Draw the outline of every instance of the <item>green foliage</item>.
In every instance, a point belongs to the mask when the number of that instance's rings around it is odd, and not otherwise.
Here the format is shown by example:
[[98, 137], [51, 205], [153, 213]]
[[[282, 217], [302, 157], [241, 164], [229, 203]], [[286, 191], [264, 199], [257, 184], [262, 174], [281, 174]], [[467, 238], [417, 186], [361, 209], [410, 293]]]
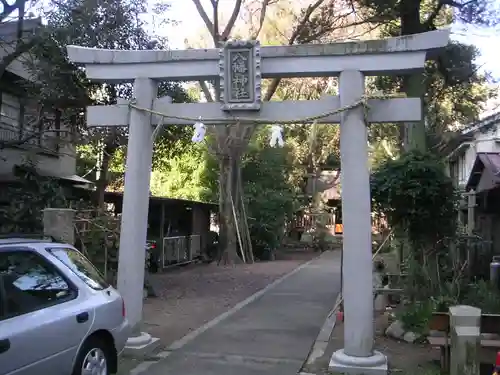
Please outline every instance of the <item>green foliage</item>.
[[479, 56], [479, 51], [473, 46], [454, 42], [449, 44], [436, 61], [428, 61], [426, 68], [426, 74], [427, 92], [424, 98], [426, 107], [426, 116], [428, 123], [428, 132], [432, 139], [440, 138], [440, 134], [450, 129], [450, 125], [459, 125], [464, 126], [477, 118], [482, 111], [487, 100], [495, 96], [495, 90], [487, 85], [492, 81], [489, 75], [480, 72], [480, 67], [474, 62]]
[[491, 254], [485, 253], [483, 249], [478, 253], [471, 252], [471, 250], [481, 248], [472, 243], [470, 237], [455, 236], [454, 238], [446, 239], [424, 249], [417, 260], [411, 252], [404, 261], [405, 275], [402, 279], [402, 284], [404, 299], [406, 303], [404, 315], [407, 315], [408, 324], [415, 326], [423, 326], [414, 322], [419, 320], [424, 321], [427, 309], [439, 312], [447, 312], [450, 306], [464, 304], [479, 307], [486, 313], [500, 313], [500, 293], [497, 287], [492, 286], [489, 281], [485, 279], [487, 275], [487, 267], [476, 268], [474, 259], [486, 257], [491, 260]]
[[382, 164], [373, 172], [371, 180], [372, 195], [375, 209], [383, 213], [392, 227], [402, 228], [407, 234], [410, 241], [414, 244], [431, 244], [447, 236], [453, 235], [456, 227], [457, 209], [456, 205], [458, 197], [451, 180], [445, 173], [444, 165], [432, 154], [413, 151], [395, 160], [388, 160]]
[[492, 285], [487, 281], [481, 280], [476, 283], [471, 285], [470, 285], [462, 301], [463, 304], [469, 305], [477, 307], [481, 309], [483, 313], [496, 314], [500, 314], [500, 293], [497, 287]]
[[402, 280], [402, 287], [404, 291], [405, 299], [413, 304], [424, 301], [433, 304], [434, 309], [438, 311], [447, 311], [448, 307], [458, 302], [460, 298], [460, 294], [463, 289], [470, 281], [463, 272], [464, 263], [463, 259], [460, 259], [461, 248], [457, 246], [458, 242], [454, 240], [447, 243], [439, 243], [430, 248], [425, 248], [417, 260], [412, 252], [405, 258], [405, 276]]
[[[250, 232], [256, 257], [265, 257], [271, 253], [280, 246], [284, 234], [285, 222], [292, 215], [297, 204], [297, 191], [291, 182], [292, 165], [289, 160], [290, 149], [271, 148], [267, 145], [268, 141], [268, 132], [266, 128], [256, 133], [256, 138], [251, 144], [241, 164], [242, 181]], [[187, 143], [181, 152], [169, 158], [160, 159], [152, 176], [151, 185], [151, 190], [154, 195], [205, 201], [217, 201], [218, 191], [218, 176], [219, 170], [217, 161], [207, 150], [204, 144]]]
[[[481, 309], [482, 313], [491, 314], [500, 314], [500, 294], [499, 290], [487, 281], [482, 280], [475, 282], [469, 284], [465, 278], [461, 280], [461, 288], [456, 288], [447, 295], [443, 294], [436, 296], [436, 290], [428, 289], [426, 293], [430, 295], [428, 298], [421, 295], [419, 299], [411, 301], [411, 303], [406, 305], [402, 311], [398, 313], [398, 317], [402, 322], [405, 328], [414, 332], [425, 334], [428, 329], [428, 324], [433, 312], [438, 312], [447, 313], [449, 307], [460, 304], [473, 306]], [[429, 288], [430, 284], [420, 283], [419, 288]], [[408, 285], [416, 280], [406, 280]]]
[[416, 333], [423, 334], [428, 330], [428, 324], [432, 316], [434, 309], [432, 302], [426, 301], [421, 302], [419, 301], [409, 306], [397, 314], [398, 319], [402, 322], [405, 329], [409, 330]]
[[[484, 108], [486, 101], [496, 95], [489, 85], [492, 81], [488, 73], [483, 73], [475, 61], [480, 53], [473, 45], [465, 45], [453, 41], [435, 57], [427, 62], [425, 73], [417, 79], [398, 77], [377, 77], [375, 86], [386, 92], [403, 91], [410, 95], [423, 95], [425, 106], [425, 129], [430, 150], [434, 149], [446, 140], [441, 135], [452, 126], [467, 124], [476, 119]], [[452, 22], [485, 26], [498, 24], [499, 15], [497, 7], [489, 0], [461, 1], [449, 3], [426, 0], [422, 1], [412, 0], [357, 0], [361, 8], [360, 14], [364, 14], [366, 20], [380, 25], [381, 37], [417, 34], [449, 26]], [[392, 143], [401, 144], [400, 136], [390, 138]], [[410, 145], [414, 144], [410, 139]]]
[[217, 182], [217, 162], [209, 155], [205, 145], [188, 143], [183, 151], [167, 159], [159, 160], [155, 170], [152, 174], [150, 189], [153, 195], [195, 200], [212, 202], [216, 200]]
[[[66, 47], [71, 44], [94, 48], [122, 49], [126, 50], [167, 49], [166, 39], [152, 36], [147, 23], [142, 16], [146, 11], [146, 4], [140, 0], [107, 0], [96, 2], [92, 0], [69, 0], [64, 2], [59, 2], [47, 16], [47, 24], [44, 30], [43, 43], [38, 44], [32, 52], [38, 57], [32, 68], [33, 72], [43, 84], [40, 88], [40, 94], [46, 103], [63, 109], [64, 122], [69, 125], [79, 136], [75, 141], [83, 146], [77, 146], [80, 158], [78, 162], [79, 173], [91, 180], [101, 180], [95, 185], [99, 191], [105, 189], [109, 183], [118, 187], [123, 184], [123, 176], [125, 165], [125, 150], [128, 134], [128, 128], [103, 129], [87, 128], [83, 114], [86, 104], [114, 104], [118, 98], [131, 99], [133, 95], [131, 83], [113, 84], [92, 83], [85, 78], [83, 70], [78, 68], [67, 59]], [[168, 126], [163, 129], [155, 144], [154, 166], [162, 163], [162, 159], [170, 157], [181, 149], [188, 139], [186, 127]], [[176, 103], [190, 101], [189, 97], [179, 83], [159, 82], [158, 96], [171, 96]]]
[[63, 190], [56, 179], [40, 176], [33, 164], [22, 164], [14, 167], [14, 174], [19, 180], [7, 186], [2, 193], [2, 200], [8, 204], [4, 206], [0, 206], [0, 232], [8, 234], [15, 233], [43, 233], [43, 210], [48, 207], [67, 207], [68, 204]]
[[119, 234], [120, 219], [105, 211], [92, 209], [94, 208], [83, 203], [76, 212], [75, 229], [75, 243], [77, 248], [81, 250], [84, 254], [103, 274], [110, 283], [116, 286], [116, 276], [118, 269], [118, 260]]
[[267, 145], [267, 132], [263, 131], [258, 134], [256, 142], [251, 145], [243, 162], [242, 177], [247, 209], [248, 221], [255, 256], [261, 258], [271, 253], [279, 247], [284, 236], [285, 222], [293, 214], [297, 201], [296, 191], [289, 181], [290, 166], [287, 162], [287, 149], [271, 148]]
[[322, 251], [320, 252], [326, 251], [328, 247], [328, 243], [327, 238], [330, 233], [326, 226], [327, 218], [327, 213], [322, 212], [321, 214], [315, 215], [315, 219], [313, 227], [311, 232], [312, 238], [312, 246], [315, 251]]

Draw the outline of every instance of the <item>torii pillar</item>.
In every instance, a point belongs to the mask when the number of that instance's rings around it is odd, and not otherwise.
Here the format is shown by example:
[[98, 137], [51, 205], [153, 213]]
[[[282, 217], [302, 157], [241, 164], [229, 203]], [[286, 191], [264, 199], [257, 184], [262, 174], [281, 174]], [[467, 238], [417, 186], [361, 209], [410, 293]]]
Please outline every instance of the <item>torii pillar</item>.
[[[135, 82], [135, 96], [138, 106], [171, 116], [161, 120], [164, 125], [192, 125], [200, 116], [205, 124], [223, 124], [244, 117], [250, 122], [264, 118], [273, 123], [287, 122], [316, 116], [350, 106], [365, 95], [365, 75], [397, 75], [423, 70], [428, 51], [440, 49], [448, 43], [450, 30], [440, 30], [431, 32], [382, 40], [314, 45], [260, 47], [256, 41], [242, 41], [230, 42], [222, 49], [209, 49], [178, 51], [127, 51], [105, 50], [68, 46], [68, 54], [71, 61], [85, 64], [88, 79], [110, 82]], [[357, 374], [387, 374], [387, 361], [384, 355], [373, 350], [373, 294], [371, 238], [371, 207], [366, 123], [395, 123], [420, 121], [421, 115], [421, 98], [397, 98], [385, 100], [371, 100], [366, 115], [362, 107], [355, 107], [341, 113], [331, 114], [318, 121], [327, 124], [340, 124], [340, 136], [342, 199], [344, 231], [343, 254], [344, 340], [345, 348], [334, 353], [330, 362], [330, 371]], [[141, 321], [144, 259], [152, 146], [151, 137], [151, 124], [158, 124], [160, 119], [136, 108], [117, 105], [88, 107], [87, 114], [87, 126], [130, 126], [130, 130], [120, 245], [119, 288], [125, 299], [129, 319], [136, 328]], [[340, 97], [329, 96], [313, 101], [260, 102], [260, 78], [287, 77], [315, 77], [319, 76], [339, 76]], [[175, 81], [206, 81], [220, 79], [222, 92], [221, 103], [190, 103], [172, 104], [169, 99], [157, 98], [154, 80]], [[130, 338], [130, 344], [138, 343], [150, 338], [144, 335]]]

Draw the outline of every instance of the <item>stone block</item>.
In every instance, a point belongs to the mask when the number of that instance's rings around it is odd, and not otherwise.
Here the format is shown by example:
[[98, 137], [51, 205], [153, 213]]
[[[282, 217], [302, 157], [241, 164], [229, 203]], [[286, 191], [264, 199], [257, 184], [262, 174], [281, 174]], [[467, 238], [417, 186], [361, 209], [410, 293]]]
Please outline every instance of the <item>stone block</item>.
[[404, 336], [405, 332], [402, 321], [396, 320], [387, 328], [386, 333], [385, 331], [386, 336], [391, 337], [396, 339], [400, 339]]
[[43, 234], [46, 236], [53, 236], [57, 241], [74, 245], [75, 243], [75, 210], [64, 208], [47, 208], [43, 210]]
[[481, 317], [481, 309], [472, 306], [462, 305], [458, 305], [456, 306], [452, 306], [449, 308], [450, 318], [450, 326], [467, 326], [471, 327], [474, 326], [480, 327]]
[[416, 341], [420, 336], [414, 332], [409, 331], [405, 333], [403, 337], [403, 340], [409, 343], [412, 343]]
[[450, 375], [479, 375], [480, 361], [479, 357], [481, 345], [480, 323], [481, 321], [481, 310], [471, 306], [454, 306], [449, 308], [450, 314], [450, 338], [451, 342], [450, 359]]
[[157, 349], [161, 344], [160, 339], [150, 336], [148, 333], [142, 332], [137, 336], [129, 338], [124, 349], [123, 354], [131, 357], [140, 358], [149, 355]]
[[388, 371], [388, 366], [387, 357], [378, 351], [373, 351], [373, 354], [369, 357], [353, 357], [345, 354], [343, 348], [333, 353], [329, 363], [329, 371], [337, 373], [356, 375], [387, 375]]

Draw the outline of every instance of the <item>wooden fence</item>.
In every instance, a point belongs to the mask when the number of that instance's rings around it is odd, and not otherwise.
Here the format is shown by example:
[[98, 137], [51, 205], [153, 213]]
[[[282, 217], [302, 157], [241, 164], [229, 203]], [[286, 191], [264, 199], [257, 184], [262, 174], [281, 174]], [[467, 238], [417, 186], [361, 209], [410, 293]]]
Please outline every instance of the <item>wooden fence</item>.
[[192, 262], [192, 261], [201, 256], [201, 235], [191, 235], [187, 236], [167, 237], [163, 238], [163, 245], [161, 255], [161, 268], [166, 268], [172, 265]]

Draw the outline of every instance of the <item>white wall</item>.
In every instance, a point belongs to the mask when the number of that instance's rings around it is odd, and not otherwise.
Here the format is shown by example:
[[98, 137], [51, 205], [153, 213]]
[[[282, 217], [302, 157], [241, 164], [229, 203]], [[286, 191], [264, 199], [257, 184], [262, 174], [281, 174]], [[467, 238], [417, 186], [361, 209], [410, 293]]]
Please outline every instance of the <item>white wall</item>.
[[[59, 152], [43, 152], [39, 146], [26, 144], [19, 147], [0, 149], [0, 174], [10, 174], [14, 165], [20, 164], [28, 160], [35, 162], [40, 171], [48, 175], [60, 177], [67, 177], [76, 174], [76, 154], [74, 145], [67, 142], [59, 142]], [[19, 99], [3, 91], [0, 112], [0, 140], [13, 141], [19, 138], [19, 126], [20, 106]], [[12, 52], [14, 43], [6, 43], [17, 39], [17, 23], [6, 22], [0, 25], [0, 34], [5, 45], [0, 51], [0, 58]], [[26, 54], [23, 54], [9, 65], [8, 71], [27, 80], [34, 80], [33, 76], [26, 63], [34, 64], [33, 58]], [[24, 23], [25, 33], [30, 36], [38, 26], [42, 25], [40, 19], [27, 19]], [[53, 145], [54, 134], [44, 133], [44, 138], [50, 138], [47, 140], [43, 139], [42, 144]], [[25, 113], [24, 119], [23, 134], [30, 130], [27, 125], [30, 121], [30, 113]]]
[[[22, 139], [28, 139], [30, 141], [16, 147], [11, 147], [0, 149], [0, 174], [5, 175], [10, 174], [14, 165], [18, 165], [31, 160], [43, 174], [59, 177], [67, 177], [76, 174], [76, 154], [74, 145], [62, 139], [60, 140], [56, 137], [56, 133], [47, 132], [43, 133], [42, 145], [46, 145], [54, 151], [42, 149], [39, 145], [28, 144], [38, 140], [27, 138], [30, 131], [35, 131], [32, 127], [35, 122], [31, 119], [29, 114], [25, 113]], [[19, 99], [12, 95], [4, 92], [2, 96], [0, 111], [0, 140], [8, 142], [18, 140], [20, 136], [19, 122], [20, 116], [20, 104]], [[58, 150], [52, 146], [59, 144]], [[61, 131], [65, 125], [61, 124]], [[26, 112], [30, 110], [26, 108]]]
[[457, 154], [456, 161], [458, 164], [458, 186], [464, 187], [468, 180], [476, 158], [476, 154], [481, 152], [500, 153], [500, 126], [494, 126], [489, 131], [482, 133], [479, 131], [474, 132], [474, 140], [470, 142], [469, 147], [464, 147], [462, 151]]
[[37, 167], [43, 174], [58, 177], [67, 177], [76, 174], [76, 155], [74, 146], [70, 145], [63, 145], [58, 156], [46, 154], [39, 152], [35, 149], [28, 146], [25, 148], [7, 148], [0, 151], [0, 174], [10, 174], [14, 165], [22, 164], [28, 160], [35, 162]]

